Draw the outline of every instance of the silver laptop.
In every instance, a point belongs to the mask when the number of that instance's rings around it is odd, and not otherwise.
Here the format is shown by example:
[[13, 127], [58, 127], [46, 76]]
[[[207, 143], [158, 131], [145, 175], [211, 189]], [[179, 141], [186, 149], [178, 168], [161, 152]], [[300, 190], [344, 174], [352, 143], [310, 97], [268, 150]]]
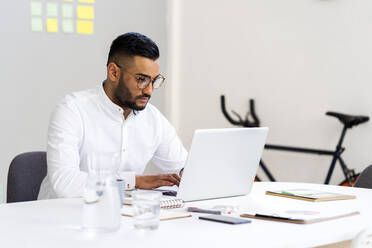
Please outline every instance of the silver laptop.
[[252, 187], [264, 146], [268, 131], [267, 127], [261, 128], [244, 128], [214, 129], [196, 130], [193, 137], [191, 146], [177, 194], [177, 198], [181, 198], [185, 201], [192, 201], [234, 196], [245, 195], [249, 193]]

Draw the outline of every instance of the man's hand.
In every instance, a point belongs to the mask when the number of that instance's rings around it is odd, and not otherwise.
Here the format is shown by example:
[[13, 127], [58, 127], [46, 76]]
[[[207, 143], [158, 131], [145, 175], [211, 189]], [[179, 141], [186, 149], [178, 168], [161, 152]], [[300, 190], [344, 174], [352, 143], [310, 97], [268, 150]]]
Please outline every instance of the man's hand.
[[137, 188], [144, 189], [151, 189], [163, 186], [172, 186], [177, 185], [178, 187], [180, 180], [180, 176], [176, 174], [162, 174], [160, 175], [150, 175], [136, 176], [136, 183], [135, 187]]

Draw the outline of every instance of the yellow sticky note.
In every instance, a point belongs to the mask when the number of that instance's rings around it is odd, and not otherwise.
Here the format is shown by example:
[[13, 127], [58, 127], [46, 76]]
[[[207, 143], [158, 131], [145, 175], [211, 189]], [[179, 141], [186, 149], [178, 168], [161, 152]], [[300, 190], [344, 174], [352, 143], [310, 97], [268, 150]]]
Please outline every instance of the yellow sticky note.
[[34, 16], [41, 16], [42, 12], [42, 6], [41, 2], [31, 2], [31, 15]]
[[91, 6], [77, 6], [77, 18], [80, 19], [90, 19], [90, 20], [94, 19], [94, 8]]
[[42, 32], [42, 19], [40, 18], [32, 18], [31, 21], [31, 31], [34, 32]]
[[78, 0], [78, 2], [83, 3], [90, 3], [92, 4], [96, 1], [93, 0]]
[[47, 32], [58, 32], [58, 20], [55, 18], [47, 18], [47, 24], [46, 26]]
[[82, 34], [93, 34], [93, 22], [91, 21], [82, 21], [78, 20], [77, 23], [77, 33]]

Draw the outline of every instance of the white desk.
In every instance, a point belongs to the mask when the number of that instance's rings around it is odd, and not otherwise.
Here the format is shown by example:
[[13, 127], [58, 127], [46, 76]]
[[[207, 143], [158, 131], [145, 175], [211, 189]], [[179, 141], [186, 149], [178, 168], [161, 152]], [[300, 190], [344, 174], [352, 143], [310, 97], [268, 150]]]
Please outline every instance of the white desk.
[[[198, 214], [194, 214], [192, 218], [188, 218], [161, 222], [158, 230], [152, 231], [139, 231], [133, 228], [130, 217], [122, 217], [122, 227], [117, 233], [89, 235], [80, 230], [80, 214], [82, 203], [82, 199], [61, 199], [8, 204], [0, 204], [0, 247], [90, 247], [151, 247], [225, 247], [313, 247], [353, 239], [359, 231], [372, 224], [372, 190], [311, 184], [262, 182], [255, 183], [252, 192], [249, 196], [220, 199], [187, 204], [191, 206], [211, 206], [225, 204], [242, 206], [240, 208], [259, 206], [274, 206], [279, 208], [320, 210], [326, 208], [353, 210], [359, 210], [361, 215], [354, 216], [318, 223], [303, 225], [257, 220], [252, 220], [252, 224], [231, 225], [206, 221], [197, 219]], [[284, 189], [286, 188], [308, 188], [355, 194], [358, 199], [340, 201], [324, 202], [310, 202], [265, 195], [266, 190]]]

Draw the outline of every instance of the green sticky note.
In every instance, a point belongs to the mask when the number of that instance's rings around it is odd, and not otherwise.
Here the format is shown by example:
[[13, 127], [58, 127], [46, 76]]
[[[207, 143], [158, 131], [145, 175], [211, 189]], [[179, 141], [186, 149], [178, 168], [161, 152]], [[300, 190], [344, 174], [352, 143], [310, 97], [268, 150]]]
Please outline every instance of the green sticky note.
[[41, 16], [42, 12], [42, 6], [41, 2], [31, 2], [31, 15], [34, 16]]
[[73, 18], [73, 5], [69, 4], [63, 4], [62, 7], [62, 17], [65, 18]]
[[47, 17], [57, 17], [58, 15], [58, 5], [55, 3], [47, 3], [46, 9]]
[[33, 17], [35, 18], [31, 18], [31, 31], [34, 32], [42, 32], [43, 28], [42, 27], [42, 20], [43, 19], [39, 18]]
[[73, 33], [74, 31], [74, 24], [72, 20], [63, 20], [62, 23], [62, 31], [65, 33]]

